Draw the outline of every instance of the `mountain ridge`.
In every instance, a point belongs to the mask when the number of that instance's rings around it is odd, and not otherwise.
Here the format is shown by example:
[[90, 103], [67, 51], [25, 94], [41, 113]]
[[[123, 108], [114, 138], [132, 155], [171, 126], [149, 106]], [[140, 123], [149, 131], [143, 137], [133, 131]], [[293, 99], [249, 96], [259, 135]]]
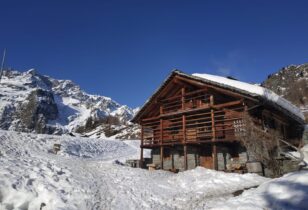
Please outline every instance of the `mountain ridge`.
[[[41, 74], [34, 69], [31, 69], [25, 72], [13, 70], [7, 70], [3, 72], [3, 76], [0, 85], [0, 95], [1, 99], [0, 110], [0, 128], [7, 130], [13, 130], [27, 132], [54, 134], [80, 133], [86, 135], [86, 133], [93, 130], [101, 124], [107, 126], [110, 134], [119, 134], [115, 131], [120, 128], [133, 126], [129, 121], [139, 109], [132, 109], [126, 105], [122, 105], [113, 100], [109, 97], [89, 94], [84, 91], [71, 80], [60, 80]], [[108, 136], [105, 135], [106, 131], [101, 131], [103, 138]]]
[[308, 63], [303, 63], [305, 64], [293, 65], [295, 64], [289, 65], [280, 69], [275, 73], [268, 75], [267, 79], [264, 80], [261, 85], [273, 91], [279, 95], [285, 98], [300, 108], [303, 112], [305, 116], [307, 123], [308, 117]]

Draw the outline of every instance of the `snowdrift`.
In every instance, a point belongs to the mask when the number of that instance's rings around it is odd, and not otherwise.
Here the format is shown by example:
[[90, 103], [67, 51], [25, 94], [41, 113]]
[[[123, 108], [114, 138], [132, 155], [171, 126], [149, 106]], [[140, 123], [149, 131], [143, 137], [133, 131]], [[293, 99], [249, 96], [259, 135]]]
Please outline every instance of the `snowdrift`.
[[[219, 206], [223, 208], [235, 209], [241, 206], [247, 207], [246, 209], [274, 207], [281, 207], [280, 203], [268, 201], [265, 196], [267, 192], [275, 197], [283, 195], [286, 201], [292, 197], [293, 205], [303, 207], [306, 201], [304, 200], [296, 202], [296, 199], [306, 198], [305, 190], [299, 191], [290, 191], [288, 195], [283, 193], [308, 183], [306, 172], [286, 176], [276, 180], [272, 180], [253, 174], [244, 175], [220, 172], [199, 167], [193, 170], [176, 174], [164, 171], [150, 171], [132, 168], [116, 164], [115, 160], [124, 161], [129, 158], [135, 158], [139, 156], [139, 141], [126, 141], [77, 138], [66, 136], [38, 135], [5, 131], [0, 131], [0, 209], [41, 209], [45, 210], [64, 209], [192, 209], [208, 209]], [[240, 196], [234, 197], [233, 192], [260, 185], [262, 184], [259, 188], [246, 191]], [[61, 151], [56, 155], [49, 152], [55, 143], [61, 144]], [[292, 180], [295, 185], [279, 185], [285, 180]], [[258, 201], [258, 205], [253, 205]]]

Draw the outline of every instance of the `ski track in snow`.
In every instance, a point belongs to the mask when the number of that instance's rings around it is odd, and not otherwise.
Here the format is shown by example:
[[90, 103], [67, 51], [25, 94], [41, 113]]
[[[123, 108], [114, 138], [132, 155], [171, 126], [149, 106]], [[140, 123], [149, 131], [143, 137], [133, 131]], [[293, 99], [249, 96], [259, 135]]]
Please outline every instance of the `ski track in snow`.
[[[0, 209], [39, 209], [44, 202], [43, 210], [60, 209], [98, 209], [187, 209], [205, 209], [213, 207], [218, 203], [222, 203], [233, 197], [231, 192], [258, 185], [269, 180], [254, 174], [247, 174], [243, 175], [219, 172], [198, 167], [196, 169], [176, 174], [164, 171], [150, 171], [123, 166], [115, 163], [115, 160], [125, 161], [125, 159], [135, 157], [139, 154], [138, 141], [103, 140], [99, 139], [77, 138], [65, 136], [39, 135], [4, 131], [0, 131]], [[61, 151], [56, 155], [49, 152], [55, 143], [61, 143]]]

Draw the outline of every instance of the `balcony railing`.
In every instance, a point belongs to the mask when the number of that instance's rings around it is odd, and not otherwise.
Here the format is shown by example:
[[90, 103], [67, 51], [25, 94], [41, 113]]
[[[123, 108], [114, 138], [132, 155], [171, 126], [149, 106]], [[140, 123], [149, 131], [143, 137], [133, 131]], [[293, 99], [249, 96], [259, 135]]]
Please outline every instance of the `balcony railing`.
[[206, 94], [205, 90], [200, 90], [196, 91], [190, 92], [186, 93], [184, 93], [181, 95], [171, 97], [160, 101], [161, 105], [161, 114], [166, 114], [180, 111], [187, 110], [204, 107], [209, 106], [210, 102], [210, 95]]
[[244, 126], [241, 113], [243, 110], [243, 106], [231, 109], [223, 110], [216, 110], [206, 109], [200, 112], [178, 115], [173, 115], [160, 119], [152, 120], [143, 124], [143, 145], [147, 146], [193, 143], [199, 143], [217, 141], [232, 141], [237, 140], [237, 134], [242, 131]]

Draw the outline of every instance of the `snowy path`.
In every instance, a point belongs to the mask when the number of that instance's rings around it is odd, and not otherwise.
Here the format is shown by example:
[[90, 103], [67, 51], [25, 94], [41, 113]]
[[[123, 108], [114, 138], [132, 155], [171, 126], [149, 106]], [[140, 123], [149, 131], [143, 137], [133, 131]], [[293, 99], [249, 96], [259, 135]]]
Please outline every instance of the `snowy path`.
[[[245, 199], [243, 197], [233, 198], [232, 192], [264, 183], [269, 180], [253, 174], [240, 175], [236, 174], [228, 174], [200, 168], [176, 174], [163, 171], [150, 171], [122, 166], [114, 163], [115, 159], [123, 161], [127, 158], [137, 157], [139, 153], [138, 142], [134, 141], [103, 140], [82, 138], [75, 138], [64, 136], [37, 135], [4, 131], [0, 131], [0, 209], [39, 209], [41, 205], [43, 210], [64, 209], [79, 209], [83, 210], [93, 209], [97, 210], [105, 209], [207, 209], [220, 205], [223, 210], [223, 204], [227, 202], [234, 206], [234, 199]], [[61, 152], [57, 155], [47, 152], [52, 148], [54, 143], [61, 143]]]

